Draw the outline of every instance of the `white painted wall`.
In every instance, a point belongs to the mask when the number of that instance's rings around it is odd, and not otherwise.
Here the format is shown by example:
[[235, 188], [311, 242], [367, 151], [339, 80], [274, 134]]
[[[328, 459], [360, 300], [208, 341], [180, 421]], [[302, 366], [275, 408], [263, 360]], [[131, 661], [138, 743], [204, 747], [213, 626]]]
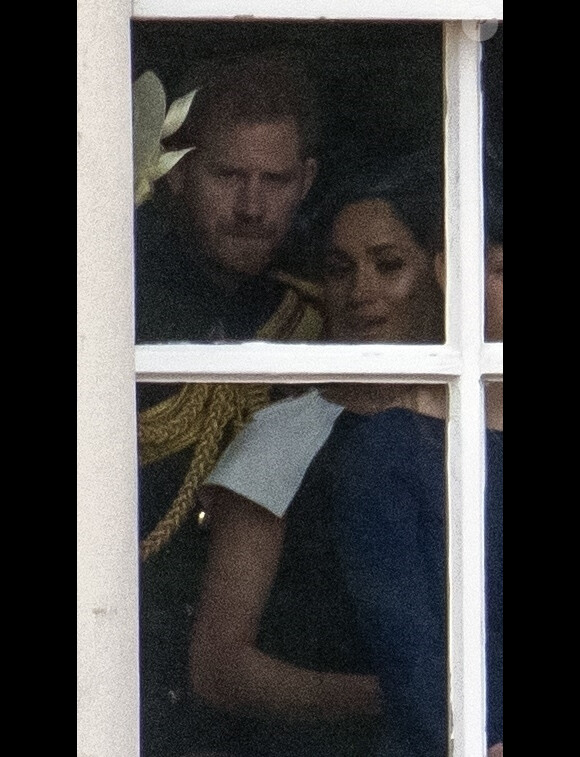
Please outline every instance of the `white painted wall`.
[[[129, 22], [132, 10], [130, 0], [78, 0], [78, 613], [78, 757], [138, 757], [137, 592], [137, 521], [133, 322], [130, 58]], [[463, 566], [462, 559], [470, 540], [478, 541], [479, 527], [464, 520], [460, 505], [462, 495], [480, 496], [476, 477], [474, 489], [466, 476], [463, 484], [455, 483], [451, 504], [454, 532], [452, 571], [459, 586], [453, 633], [458, 648], [456, 701], [460, 720], [456, 757], [471, 757], [480, 751], [479, 702], [472, 707], [465, 694], [480, 677], [480, 671], [471, 679], [465, 677], [465, 659], [478, 665], [479, 611], [470, 600], [480, 581], [477, 564]], [[456, 467], [460, 474], [481, 463], [478, 453], [481, 417], [474, 426], [460, 422], [481, 404], [475, 386], [480, 372], [503, 376], [503, 351], [499, 345], [485, 345], [480, 353], [470, 348], [471, 338], [480, 325], [463, 317], [468, 309], [459, 291], [454, 299], [461, 327], [452, 332], [450, 344], [422, 365], [448, 379], [464, 369], [461, 355], [471, 351], [473, 360], [464, 377], [452, 384], [451, 445], [457, 452]], [[363, 18], [503, 18], [503, 3], [456, 0], [400, 0], [393, 2], [310, 0], [304, 3], [231, 0], [220, 5], [220, 16]], [[359, 361], [348, 347], [338, 367], [327, 349], [315, 348], [299, 370], [328, 374], [334, 364], [342, 379], [365, 372], [367, 381], [380, 373], [380, 365], [388, 365], [389, 347]], [[135, 0], [135, 15], [215, 17], [215, 3], [196, 0]], [[241, 345], [232, 350], [222, 372], [216, 368], [224, 354], [200, 349], [203, 377], [226, 373], [239, 378], [249, 353], [260, 347]], [[260, 373], [294, 373], [295, 354], [276, 357], [277, 348], [251, 364]], [[458, 253], [452, 256], [451, 275], [465, 281], [460, 287], [471, 298], [478, 283], [465, 284], [479, 264], [473, 254], [467, 261]], [[143, 348], [138, 355], [142, 375], [158, 374], [160, 350]], [[167, 364], [179, 375], [193, 366], [190, 355], [177, 353]], [[464, 154], [476, 161], [478, 146], [462, 128]], [[458, 238], [453, 247], [478, 247], [477, 235]], [[401, 375], [414, 375], [416, 353], [408, 362], [403, 361]], [[468, 197], [471, 176], [456, 191]]]
[[129, 0], [92, 0], [78, 3], [78, 407], [78, 493], [77, 514], [78, 594], [77, 630], [78, 646], [78, 757], [135, 757], [138, 753], [138, 729], [136, 529], [132, 267], [132, 183], [130, 117], [129, 19], [131, 8]]

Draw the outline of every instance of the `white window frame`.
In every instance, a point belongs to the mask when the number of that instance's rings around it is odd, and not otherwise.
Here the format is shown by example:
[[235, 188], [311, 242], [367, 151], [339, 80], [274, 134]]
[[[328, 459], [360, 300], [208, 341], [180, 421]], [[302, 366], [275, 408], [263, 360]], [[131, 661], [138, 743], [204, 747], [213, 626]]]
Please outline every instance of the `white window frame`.
[[[451, 390], [448, 438], [450, 557], [450, 628], [452, 737], [454, 757], [485, 757], [484, 708], [483, 526], [484, 438], [483, 381], [503, 379], [503, 345], [483, 342], [483, 268], [481, 104], [477, 85], [480, 77], [479, 44], [474, 40], [477, 19], [503, 19], [503, 2], [454, 0], [399, 0], [387, 3], [356, 0], [311, 0], [302, 7], [287, 0], [232, 0], [221, 4], [219, 15], [210, 0], [134, 0], [87, 0], [78, 3], [78, 215], [78, 614], [78, 754], [99, 757], [139, 757], [138, 703], [137, 484], [135, 381], [274, 381], [311, 382], [331, 380], [445, 382]], [[257, 18], [305, 18], [445, 21], [445, 136], [447, 252], [447, 342], [442, 346], [278, 344], [254, 342], [232, 345], [134, 345], [130, 50], [130, 18], [229, 18], [242, 15]]]

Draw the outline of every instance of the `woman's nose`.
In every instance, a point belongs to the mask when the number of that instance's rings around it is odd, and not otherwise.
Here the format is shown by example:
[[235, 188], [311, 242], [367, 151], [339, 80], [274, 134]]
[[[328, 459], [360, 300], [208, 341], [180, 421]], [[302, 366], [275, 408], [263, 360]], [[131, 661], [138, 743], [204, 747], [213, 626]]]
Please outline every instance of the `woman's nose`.
[[375, 299], [377, 294], [375, 277], [372, 276], [372, 271], [366, 266], [360, 266], [352, 273], [349, 299], [353, 305], [359, 306]]

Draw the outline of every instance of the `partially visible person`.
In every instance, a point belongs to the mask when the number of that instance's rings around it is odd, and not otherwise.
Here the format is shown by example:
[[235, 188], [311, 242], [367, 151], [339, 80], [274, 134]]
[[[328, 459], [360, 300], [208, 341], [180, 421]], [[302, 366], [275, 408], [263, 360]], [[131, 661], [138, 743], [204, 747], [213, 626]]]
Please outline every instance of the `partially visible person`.
[[[280, 54], [262, 53], [223, 61], [206, 61], [185, 78], [184, 91], [196, 91], [185, 122], [162, 146], [173, 151], [190, 149], [153, 188], [152, 195], [136, 209], [136, 343], [217, 341], [255, 339], [305, 341], [319, 338], [322, 326], [317, 286], [292, 274], [294, 256], [304, 256], [298, 231], [298, 212], [317, 174], [318, 119], [313, 87], [296, 59]], [[276, 388], [264, 385], [179, 384], [137, 384], [139, 459], [139, 528], [141, 543], [140, 602], [141, 702], [141, 757], [174, 757], [203, 742], [204, 725], [219, 716], [193, 704], [186, 695], [188, 634], [199, 589], [199, 577], [205, 561], [207, 535], [202, 512], [196, 509], [195, 494], [224, 448], [256, 410], [277, 398]]]
[[486, 341], [492, 342], [503, 341], [503, 210], [501, 197], [496, 196], [499, 190], [493, 185], [499, 183], [499, 179], [490, 177], [489, 181], [492, 185], [489, 190], [489, 196], [486, 203], [486, 239], [485, 262], [485, 332], [484, 336]]
[[[200, 491], [200, 500], [209, 516], [209, 559], [191, 642], [191, 679], [194, 693], [234, 718], [226, 743], [234, 757], [368, 757], [375, 752], [379, 720], [379, 690], [364, 636], [359, 633], [354, 603], [343, 581], [333, 536], [332, 457], [353, 425], [368, 414], [392, 405], [421, 403], [422, 395], [418, 388], [358, 385], [319, 387], [298, 398], [284, 400], [260, 411], [230, 444]], [[400, 342], [434, 342], [442, 340], [442, 296], [435, 277], [434, 257], [443, 245], [440, 175], [419, 175], [412, 183], [406, 177], [353, 176], [326, 199], [313, 228], [315, 246], [323, 251], [322, 273], [326, 303], [325, 338], [333, 341]]]
[[[487, 618], [486, 633], [487, 637], [486, 660], [488, 694], [488, 738], [490, 742], [499, 741], [489, 750], [489, 757], [503, 757], [503, 381], [487, 382], [485, 389], [487, 437], [487, 465], [489, 472], [486, 493], [487, 510], [486, 515], [486, 540]], [[492, 179], [488, 170], [487, 184], [485, 280], [485, 314], [484, 339], [489, 342], [504, 342], [503, 292], [503, 171], [497, 170], [499, 175]]]
[[486, 253], [485, 266], [486, 270], [485, 275], [485, 341], [503, 341], [503, 240], [494, 242], [490, 245]]

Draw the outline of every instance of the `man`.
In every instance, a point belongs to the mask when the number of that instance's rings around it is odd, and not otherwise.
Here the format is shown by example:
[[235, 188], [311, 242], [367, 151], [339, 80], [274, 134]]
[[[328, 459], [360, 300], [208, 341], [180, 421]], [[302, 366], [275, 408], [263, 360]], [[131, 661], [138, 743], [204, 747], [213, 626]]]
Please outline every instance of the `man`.
[[297, 247], [295, 223], [298, 211], [316, 176], [317, 120], [311, 86], [297, 63], [280, 56], [258, 56], [199, 67], [188, 78], [188, 88], [195, 87], [197, 91], [186, 122], [173, 138], [171, 147], [194, 147], [167, 175], [167, 187], [160, 186], [153, 201], [137, 213], [137, 342], [176, 341], [198, 341], [253, 338], [281, 304], [288, 287], [274, 272], [302, 253]]
[[[302, 340], [319, 338], [322, 323], [314, 286], [289, 274], [303, 255], [296, 230], [297, 214], [316, 176], [316, 118], [310, 86], [296, 62], [273, 56], [258, 56], [198, 68], [184, 89], [198, 88], [187, 118], [166, 149], [192, 148], [155, 187], [153, 198], [136, 211], [136, 342], [205, 341], [252, 338]], [[195, 490], [210, 471], [223, 447], [251, 414], [270, 400], [272, 388], [243, 385], [139, 384], [137, 390], [139, 413], [139, 512], [142, 562], [140, 579], [141, 711], [141, 757], [178, 757], [194, 749], [227, 747], [227, 721], [192, 700], [187, 685], [187, 644], [205, 559], [206, 535], [202, 513], [195, 511]]]

